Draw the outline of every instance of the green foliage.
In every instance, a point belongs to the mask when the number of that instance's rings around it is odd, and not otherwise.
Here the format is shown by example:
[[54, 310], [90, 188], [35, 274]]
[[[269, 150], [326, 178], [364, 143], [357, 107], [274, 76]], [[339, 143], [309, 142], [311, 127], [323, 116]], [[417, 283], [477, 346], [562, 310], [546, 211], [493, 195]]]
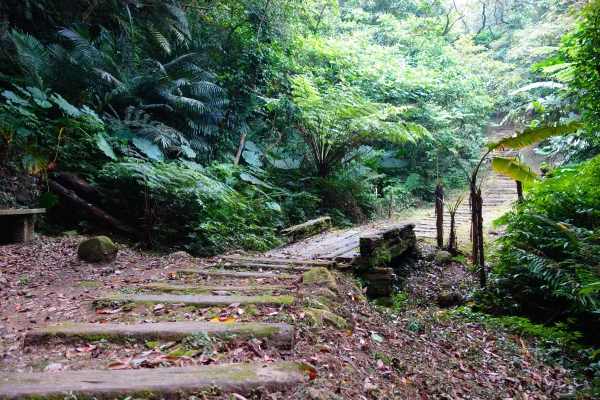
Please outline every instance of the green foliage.
[[583, 165], [562, 167], [551, 172], [551, 177], [537, 184], [531, 189], [525, 202], [517, 206], [516, 210], [503, 217], [497, 222], [507, 225], [505, 236], [500, 240], [501, 246], [496, 255], [499, 261], [494, 267], [492, 290], [497, 300], [501, 300], [498, 305], [507, 309], [519, 309], [527, 313], [538, 313], [543, 309], [550, 319], [551, 313], [599, 313], [600, 288], [597, 267], [600, 260], [599, 233], [597, 228], [599, 219], [600, 194], [598, 190], [600, 167], [600, 158], [596, 157]]
[[600, 126], [598, 122], [600, 115], [597, 106], [600, 102], [600, 75], [597, 60], [600, 55], [600, 38], [597, 33], [598, 29], [598, 18], [600, 14], [600, 2], [593, 0], [583, 7], [578, 15], [578, 23], [570, 33], [564, 37], [560, 48], [559, 57], [553, 58], [538, 66], [558, 80], [567, 84], [566, 92], [574, 105], [574, 109], [582, 114], [582, 120], [586, 125], [586, 129], [589, 139], [597, 145], [600, 138]]

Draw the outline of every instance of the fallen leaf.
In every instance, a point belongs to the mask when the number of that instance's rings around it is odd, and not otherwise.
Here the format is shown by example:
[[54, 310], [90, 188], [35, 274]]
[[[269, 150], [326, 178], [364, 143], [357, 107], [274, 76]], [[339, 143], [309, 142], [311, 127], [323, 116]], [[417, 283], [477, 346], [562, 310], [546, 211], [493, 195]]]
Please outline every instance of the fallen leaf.
[[154, 308], [153, 311], [157, 311], [162, 309], [164, 308], [164, 304], [160, 303], [161, 304], [157, 304]]
[[52, 363], [45, 367], [44, 371], [47, 372], [59, 372], [63, 370], [63, 365], [59, 363]]
[[236, 393], [231, 393], [231, 397], [232, 396], [239, 400], [247, 400], [247, 398], [243, 396]]
[[378, 369], [381, 370], [385, 368], [385, 366], [384, 362], [380, 359], [378, 359], [376, 364]]
[[245, 312], [243, 309], [239, 308], [238, 307], [237, 312], [239, 315], [243, 315]]
[[309, 374], [310, 381], [316, 379], [317, 373], [317, 369], [312, 365], [305, 362], [301, 362], [299, 368], [300, 366], [301, 371], [310, 373]]
[[383, 337], [380, 336], [380, 335], [373, 333], [372, 332], [371, 337], [372, 339], [376, 341], [381, 343], [382, 342], [384, 341]]
[[236, 320], [235, 318], [229, 317], [216, 317], [211, 319], [210, 318], [209, 322], [223, 322], [228, 323], [235, 322]]
[[109, 365], [108, 364], [108, 369], [113, 370], [121, 370], [126, 369], [130, 367], [131, 361], [133, 358], [134, 357], [129, 357], [129, 358], [122, 362], [116, 362]]
[[305, 311], [300, 311], [299, 315], [298, 313], [299, 318], [303, 319], [305, 316]]
[[81, 352], [87, 352], [95, 350], [98, 346], [96, 345], [88, 345], [88, 346], [76, 348], [76, 351]]
[[78, 356], [78, 354], [77, 353], [72, 351], [69, 349], [67, 349], [66, 354], [65, 354], [67, 358], [74, 358]]

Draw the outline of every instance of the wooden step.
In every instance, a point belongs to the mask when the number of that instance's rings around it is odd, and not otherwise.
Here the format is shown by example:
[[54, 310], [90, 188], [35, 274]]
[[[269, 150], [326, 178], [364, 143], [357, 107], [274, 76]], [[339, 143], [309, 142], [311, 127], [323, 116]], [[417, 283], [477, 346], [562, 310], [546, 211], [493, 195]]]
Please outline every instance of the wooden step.
[[191, 295], [150, 294], [117, 294], [94, 299], [95, 304], [101, 303], [120, 302], [151, 303], [156, 304], [160, 303], [193, 305], [205, 307], [210, 306], [218, 306], [220, 307], [235, 303], [250, 304], [293, 304], [296, 299], [292, 296], [241, 296], [237, 295], [231, 296], [213, 296]]
[[220, 398], [230, 398], [231, 392], [243, 396], [250, 396], [255, 388], [262, 387], [271, 392], [284, 391], [301, 385], [305, 380], [298, 364], [289, 362], [279, 362], [269, 363], [262, 363], [222, 364], [203, 366], [112, 371], [108, 370], [95, 370], [69, 371], [58, 373], [1, 373], [0, 378], [0, 398], [4, 400], [29, 398], [34, 399], [62, 399], [66, 393], [75, 398], [104, 400], [129, 397], [167, 399], [186, 398], [208, 389], [218, 388]]
[[252, 292], [259, 291], [257, 292], [274, 291], [284, 291], [288, 289], [288, 287], [279, 285], [272, 285], [256, 284], [244, 286], [224, 286], [204, 285], [182, 284], [176, 284], [165, 282], [154, 282], [142, 286], [142, 289], [159, 291], [164, 292], [176, 292], [199, 293], [209, 293], [216, 294], [213, 292]]
[[142, 344], [148, 341], [166, 342], [171, 341], [181, 341], [192, 333], [205, 332], [211, 337], [215, 337], [225, 341], [233, 337], [244, 340], [267, 338], [269, 346], [280, 348], [290, 348], [292, 343], [293, 327], [284, 323], [265, 323], [249, 322], [245, 323], [197, 322], [170, 322], [129, 325], [123, 324], [107, 324], [65, 323], [54, 326], [49, 326], [27, 332], [24, 341], [24, 347], [65, 344], [70, 345], [79, 345], [103, 338], [113, 344], [130, 344], [133, 339]]
[[182, 269], [174, 271], [178, 274], [194, 275], [194, 274], [206, 276], [218, 277], [241, 278], [250, 278], [265, 279], [269, 278], [288, 279], [295, 279], [299, 278], [299, 275], [295, 275], [274, 273], [248, 272], [224, 271], [208, 271], [200, 269]]

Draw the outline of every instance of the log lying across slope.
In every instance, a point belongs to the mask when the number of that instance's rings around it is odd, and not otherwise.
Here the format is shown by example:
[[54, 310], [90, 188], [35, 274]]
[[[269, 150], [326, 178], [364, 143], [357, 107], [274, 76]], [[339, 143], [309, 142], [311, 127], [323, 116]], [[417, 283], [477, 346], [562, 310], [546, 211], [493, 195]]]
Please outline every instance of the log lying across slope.
[[126, 233], [139, 239], [143, 239], [143, 236], [141, 232], [133, 227], [113, 217], [102, 210], [81, 198], [74, 193], [51, 179], [48, 179], [49, 188], [60, 196], [66, 199], [79, 208], [99, 218], [103, 221]]

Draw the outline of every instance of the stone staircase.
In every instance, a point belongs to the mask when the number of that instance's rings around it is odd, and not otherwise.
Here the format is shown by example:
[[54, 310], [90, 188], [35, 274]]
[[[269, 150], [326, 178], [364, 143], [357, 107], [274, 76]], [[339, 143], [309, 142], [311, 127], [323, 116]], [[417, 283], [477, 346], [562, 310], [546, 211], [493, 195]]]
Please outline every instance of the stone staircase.
[[[81, 370], [62, 371], [59, 364], [47, 366], [44, 371], [0, 373], [0, 399], [46, 398], [109, 399], [130, 397], [135, 398], [187, 398], [191, 396], [217, 396], [212, 398], [242, 398], [260, 393], [284, 393], [307, 383], [306, 367], [288, 357], [294, 341], [294, 314], [305, 305], [297, 296], [300, 289], [316, 283], [323, 290], [329, 281], [335, 288], [335, 279], [327, 270], [336, 266], [335, 262], [306, 261], [267, 257], [255, 258], [233, 256], [220, 259], [212, 265], [171, 271], [171, 279], [139, 285], [139, 292], [112, 294], [93, 299], [97, 323], [61, 323], [29, 331], [24, 338], [24, 350], [29, 353], [41, 349], [75, 360], [78, 352], [91, 352], [88, 362]], [[317, 322], [325, 320], [335, 322], [337, 317], [322, 310], [304, 308], [303, 314]], [[113, 355], [113, 363], [93, 362], [94, 351], [108, 352]], [[327, 282], [313, 282], [311, 275], [323, 276]], [[112, 317], [110, 321], [102, 320], [107, 315]]]

